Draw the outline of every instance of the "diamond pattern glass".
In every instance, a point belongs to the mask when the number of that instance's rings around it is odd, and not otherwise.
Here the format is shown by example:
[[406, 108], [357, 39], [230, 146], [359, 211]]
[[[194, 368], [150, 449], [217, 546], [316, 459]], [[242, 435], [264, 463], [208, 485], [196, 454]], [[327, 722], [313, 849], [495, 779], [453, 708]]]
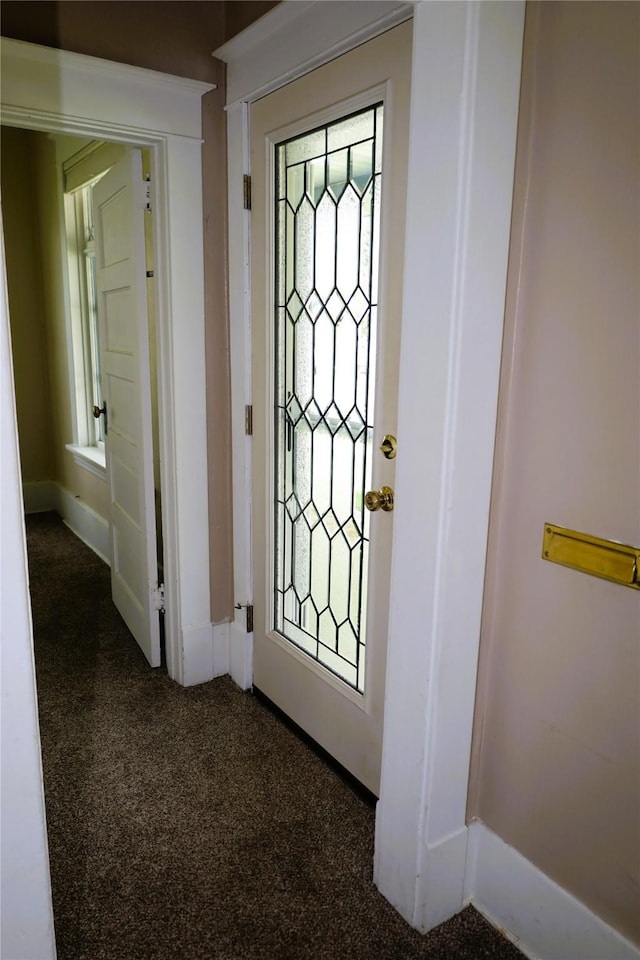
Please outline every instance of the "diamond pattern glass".
[[274, 287], [276, 328], [275, 425], [275, 630], [357, 691], [364, 692], [369, 515], [364, 509], [364, 490], [369, 486], [373, 412], [383, 106], [379, 104], [276, 145], [275, 259], [276, 271]]

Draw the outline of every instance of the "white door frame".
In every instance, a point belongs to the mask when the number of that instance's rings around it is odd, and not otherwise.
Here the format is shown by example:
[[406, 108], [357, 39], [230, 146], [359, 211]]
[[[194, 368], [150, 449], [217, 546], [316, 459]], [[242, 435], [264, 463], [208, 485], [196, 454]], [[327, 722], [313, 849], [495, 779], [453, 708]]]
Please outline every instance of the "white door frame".
[[13, 126], [109, 140], [151, 148], [154, 177], [154, 240], [157, 295], [159, 419], [166, 618], [165, 625], [168, 675], [183, 685], [205, 681], [213, 676], [213, 630], [210, 613], [210, 600], [205, 393], [203, 223], [201, 151], [201, 98], [213, 85], [63, 51], [2, 38], [1, 122]]
[[[427, 931], [463, 907], [468, 835], [466, 812], [504, 311], [524, 21], [524, 2], [421, 2], [287, 0], [215, 54], [228, 63], [229, 235], [234, 491], [235, 596], [238, 603], [251, 599], [250, 445], [244, 431], [244, 405], [251, 402], [251, 347], [248, 215], [242, 215], [242, 173], [248, 173], [248, 105], [254, 100], [412, 15], [414, 23], [412, 95], [402, 330], [395, 523], [381, 792], [377, 810], [374, 876], [378, 888], [414, 927]], [[251, 684], [251, 641], [240, 618], [232, 628], [231, 673], [243, 687]]]

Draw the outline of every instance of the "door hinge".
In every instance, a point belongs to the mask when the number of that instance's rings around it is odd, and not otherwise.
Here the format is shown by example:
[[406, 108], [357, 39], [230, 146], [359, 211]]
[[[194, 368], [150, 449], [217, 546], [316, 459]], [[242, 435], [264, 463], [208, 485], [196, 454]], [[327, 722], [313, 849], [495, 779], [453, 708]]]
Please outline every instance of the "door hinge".
[[246, 174], [243, 177], [243, 209], [250, 211], [251, 209], [251, 176]]
[[246, 633], [253, 633], [253, 610], [254, 612], [253, 604], [244, 604], [238, 603], [235, 605], [235, 609], [246, 609]]
[[144, 207], [147, 212], [152, 212], [151, 191], [151, 176], [147, 175], [144, 182]]
[[165, 605], [165, 587], [164, 582], [160, 584], [156, 584], [152, 589], [152, 596], [155, 609], [159, 611], [161, 614], [165, 614], [166, 610]]
[[249, 436], [253, 436], [253, 409], [252, 405], [245, 405], [245, 435]]

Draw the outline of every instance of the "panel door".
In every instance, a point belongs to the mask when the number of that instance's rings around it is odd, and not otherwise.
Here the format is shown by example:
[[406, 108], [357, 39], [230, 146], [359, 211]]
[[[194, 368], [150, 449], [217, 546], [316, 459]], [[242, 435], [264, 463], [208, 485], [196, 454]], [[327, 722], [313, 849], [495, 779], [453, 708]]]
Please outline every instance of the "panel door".
[[380, 450], [385, 435], [395, 437], [406, 183], [406, 163], [411, 61], [411, 24], [407, 22], [261, 100], [251, 107], [253, 388], [254, 392], [254, 684], [374, 794], [379, 787], [383, 716], [389, 580], [393, 530], [394, 449]]
[[113, 601], [151, 666], [161, 665], [159, 617], [155, 602], [157, 578], [150, 373], [145, 263], [143, 182], [140, 150], [132, 150], [94, 186], [94, 217], [96, 236], [96, 273], [103, 395], [106, 406], [106, 462], [110, 499], [111, 578]]

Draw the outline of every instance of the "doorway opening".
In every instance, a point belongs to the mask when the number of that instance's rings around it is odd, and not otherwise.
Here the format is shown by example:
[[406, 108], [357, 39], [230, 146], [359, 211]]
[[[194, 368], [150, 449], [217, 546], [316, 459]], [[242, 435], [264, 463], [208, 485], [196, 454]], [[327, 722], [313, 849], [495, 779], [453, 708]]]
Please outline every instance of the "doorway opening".
[[[149, 575], [162, 583], [161, 486], [158, 465], [159, 446], [153, 232], [150, 196], [152, 159], [148, 149], [135, 151], [124, 145], [29, 129], [2, 126], [2, 191], [15, 392], [26, 513], [54, 510], [76, 534], [113, 567], [114, 545], [119, 546], [114, 527], [122, 510], [154, 518], [143, 533], [152, 542], [153, 562]], [[130, 331], [139, 326], [149, 373], [146, 424], [153, 482], [136, 490], [120, 468], [115, 444], [119, 423], [108, 433], [106, 394], [109, 384], [101, 368], [108, 356], [107, 347], [117, 334], [117, 324]], [[134, 232], [122, 210], [107, 223], [109, 236], [101, 229], [101, 214], [95, 202], [101, 186], [127, 155], [138, 155], [142, 171], [140, 187], [148, 183], [149, 201], [140, 194], [140, 213], [135, 214], [142, 241], [135, 270], [140, 275], [142, 324], [123, 296], [123, 276], [120, 270], [116, 315], [109, 314], [100, 264], [105, 243], [113, 243], [114, 231]], [[127, 624], [154, 666], [161, 662], [160, 648], [153, 662], [135, 621]], [[140, 365], [144, 360], [124, 344], [117, 348]], [[135, 508], [134, 497], [141, 494], [150, 499], [146, 509]]]

